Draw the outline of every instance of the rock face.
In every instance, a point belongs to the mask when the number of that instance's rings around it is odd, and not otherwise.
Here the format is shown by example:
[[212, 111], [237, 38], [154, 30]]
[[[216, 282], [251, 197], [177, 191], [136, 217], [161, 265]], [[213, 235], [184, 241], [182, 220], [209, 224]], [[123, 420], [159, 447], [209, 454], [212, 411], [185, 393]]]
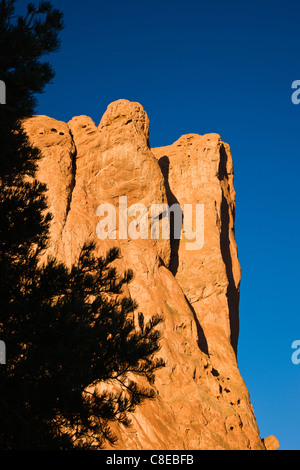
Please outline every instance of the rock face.
[[276, 437], [271, 435], [272, 436], [269, 436], [264, 439], [263, 440], [265, 446], [267, 450], [269, 450], [273, 451], [278, 449], [279, 447], [279, 443]]
[[[114, 430], [119, 438], [116, 448], [128, 450], [141, 449], [169, 450], [218, 449], [267, 449], [260, 436], [248, 391], [237, 367], [238, 316], [240, 268], [234, 234], [234, 218], [235, 198], [232, 161], [229, 146], [222, 142], [219, 135], [185, 135], [172, 145], [151, 150], [149, 143], [149, 121], [142, 105], [124, 100], [119, 100], [109, 105], [98, 126], [87, 116], [74, 117], [68, 124], [43, 116], [36, 116], [24, 122], [24, 126], [33, 144], [40, 148], [44, 156], [40, 163], [38, 178], [48, 186], [48, 199], [53, 218], [49, 251], [69, 265], [75, 260], [84, 241], [95, 240], [98, 254], [103, 254], [113, 245], [119, 246], [122, 256], [118, 268], [134, 270], [134, 278], [127, 291], [137, 302], [145, 317], [158, 313], [164, 317], [162, 346], [160, 354], [166, 362], [166, 367], [157, 373], [155, 385], [157, 399], [140, 406], [132, 416], [132, 426], [128, 429], [116, 426]], [[137, 219], [137, 211], [126, 220], [131, 226], [131, 236], [124, 235], [124, 226], [119, 223], [111, 233], [115, 238], [99, 239], [99, 205], [110, 204], [117, 208], [117, 220], [125, 213], [120, 202], [134, 209], [145, 207], [148, 218]], [[173, 236], [163, 237], [164, 230], [168, 230], [164, 209], [174, 204], [182, 212], [181, 240]], [[186, 225], [191, 219], [187, 204], [196, 212], [199, 206], [199, 244], [192, 245]], [[154, 221], [161, 236], [152, 237]], [[153, 207], [159, 207], [155, 218], [149, 217]]]

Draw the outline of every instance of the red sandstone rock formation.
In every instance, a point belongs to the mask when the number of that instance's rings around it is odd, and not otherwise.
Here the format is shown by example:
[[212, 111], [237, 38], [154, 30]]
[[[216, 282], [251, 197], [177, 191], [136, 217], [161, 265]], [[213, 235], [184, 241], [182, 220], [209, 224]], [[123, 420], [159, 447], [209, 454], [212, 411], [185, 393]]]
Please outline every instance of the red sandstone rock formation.
[[[53, 217], [49, 251], [68, 264], [75, 260], [83, 243], [90, 238], [96, 242], [98, 253], [102, 254], [113, 245], [119, 246], [121, 251], [120, 269], [133, 269], [134, 278], [127, 291], [138, 303], [145, 316], [158, 313], [164, 316], [161, 356], [166, 360], [166, 367], [157, 374], [155, 385], [157, 399], [140, 406], [132, 416], [132, 426], [128, 429], [116, 426], [114, 430], [119, 437], [117, 449], [185, 449], [259, 449], [274, 448], [274, 438], [269, 446], [260, 436], [248, 391], [239, 371], [236, 358], [239, 326], [238, 321], [240, 270], [234, 234], [235, 193], [233, 186], [233, 169], [230, 149], [217, 134], [197, 135], [184, 135], [172, 145], [151, 150], [149, 143], [149, 120], [142, 106], [124, 99], [110, 104], [98, 127], [88, 116], [75, 117], [68, 124], [43, 116], [36, 116], [26, 121], [24, 126], [33, 144], [40, 148], [44, 156], [40, 163], [38, 177], [47, 184], [49, 204]], [[99, 240], [96, 230], [99, 219], [96, 211], [100, 204], [108, 203], [115, 206], [119, 216], [119, 196], [126, 197], [128, 206], [143, 203], [150, 214], [152, 204], [178, 204], [183, 211], [185, 204], [200, 205], [204, 211], [204, 238], [199, 249], [188, 250], [183, 227], [181, 240], [175, 238], [120, 239], [121, 229], [117, 225], [114, 239]], [[162, 230], [164, 217], [161, 210], [159, 223]], [[148, 219], [147, 234], [151, 233], [151, 218]]]

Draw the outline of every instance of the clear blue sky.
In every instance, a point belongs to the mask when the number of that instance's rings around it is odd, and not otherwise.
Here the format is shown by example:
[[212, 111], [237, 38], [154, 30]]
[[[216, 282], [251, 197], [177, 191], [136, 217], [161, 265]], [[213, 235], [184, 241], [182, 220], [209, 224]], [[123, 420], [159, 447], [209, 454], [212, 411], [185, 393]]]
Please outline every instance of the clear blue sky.
[[[300, 339], [299, 278], [299, 245], [300, 107], [291, 102], [291, 83], [300, 78], [300, 1], [276, 0], [251, 1], [153, 0], [149, 1], [53, 0], [53, 4], [65, 12], [65, 23], [61, 51], [48, 57], [56, 70], [56, 78], [40, 98], [38, 112], [65, 121], [82, 114], [89, 115], [98, 124], [109, 102], [122, 98], [140, 102], [148, 113], [150, 120], [150, 143], [152, 147], [168, 145], [187, 133], [219, 133], [224, 141], [230, 144], [234, 160], [236, 199], [236, 235], [242, 272], [238, 360], [241, 373], [248, 387], [262, 437], [273, 434], [279, 439], [282, 449], [300, 449], [300, 403], [300, 365], [294, 365], [291, 360], [293, 340]], [[23, 0], [19, 4], [23, 10], [27, 2]]]

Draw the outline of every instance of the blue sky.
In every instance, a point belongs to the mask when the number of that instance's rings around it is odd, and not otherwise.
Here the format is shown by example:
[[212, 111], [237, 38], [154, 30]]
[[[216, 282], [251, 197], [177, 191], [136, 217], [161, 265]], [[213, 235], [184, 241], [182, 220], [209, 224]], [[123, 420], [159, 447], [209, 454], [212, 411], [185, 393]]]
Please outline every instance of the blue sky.
[[[299, 408], [300, 365], [291, 363], [292, 341], [300, 339], [299, 292], [299, 198], [300, 152], [299, 143], [300, 107], [291, 103], [292, 82], [300, 78], [300, 31], [299, 27], [300, 1], [255, 0], [250, 2], [232, 1], [153, 0], [149, 1], [51, 0], [66, 15], [61, 50], [49, 57], [57, 75], [40, 98], [37, 112], [65, 121], [77, 115], [87, 114], [98, 124], [109, 103], [120, 98], [141, 102], [150, 119], [150, 145], [154, 147], [171, 144], [185, 133], [219, 133], [224, 141], [230, 144], [234, 161], [236, 198], [236, 234], [242, 271], [238, 360], [241, 373], [248, 387], [262, 438], [272, 434], [278, 438], [282, 449], [300, 449]], [[22, 11], [27, 2], [19, 2]]]

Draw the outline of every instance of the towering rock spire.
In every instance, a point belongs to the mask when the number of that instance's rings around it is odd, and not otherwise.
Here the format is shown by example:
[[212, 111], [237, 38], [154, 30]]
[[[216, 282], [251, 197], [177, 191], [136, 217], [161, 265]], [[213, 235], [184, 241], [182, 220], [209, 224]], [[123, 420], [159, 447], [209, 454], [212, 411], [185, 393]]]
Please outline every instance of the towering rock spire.
[[[96, 241], [96, 251], [101, 254], [114, 245], [119, 246], [122, 255], [118, 267], [122, 270], [130, 268], [134, 273], [134, 278], [127, 291], [138, 303], [145, 316], [158, 313], [164, 317], [160, 356], [166, 361], [166, 367], [157, 373], [155, 385], [157, 398], [140, 406], [132, 416], [132, 426], [128, 429], [116, 426], [114, 430], [119, 437], [117, 449], [266, 449], [265, 442], [261, 439], [247, 388], [239, 372], [236, 357], [239, 326], [238, 317], [240, 270], [234, 233], [235, 192], [233, 186], [233, 167], [229, 146], [216, 134], [199, 135], [195, 134], [184, 135], [172, 145], [154, 149], [149, 147], [149, 119], [142, 105], [124, 100], [119, 100], [109, 105], [98, 126], [87, 116], [75, 117], [67, 124], [42, 116], [36, 116], [24, 122], [24, 126], [33, 144], [40, 148], [44, 156], [40, 163], [38, 178], [48, 186], [49, 206], [53, 216], [49, 251], [70, 265], [76, 258], [83, 243], [88, 239]], [[157, 216], [158, 229], [162, 230], [164, 222], [164, 207], [176, 204], [182, 212], [181, 238], [169, 237], [151, 237], [154, 220], [147, 217], [144, 227], [149, 236], [141, 238], [126, 237], [117, 222], [113, 238], [99, 239], [97, 232], [99, 217], [98, 207], [106, 203], [116, 208], [116, 219], [120, 222], [120, 200], [126, 203], [126, 209], [140, 203], [149, 217], [153, 205], [160, 206]], [[190, 215], [185, 212], [186, 205], [200, 208], [202, 228], [198, 247], [187, 248], [188, 239], [185, 223]], [[135, 223], [138, 231], [143, 222], [127, 213], [127, 224]]]

